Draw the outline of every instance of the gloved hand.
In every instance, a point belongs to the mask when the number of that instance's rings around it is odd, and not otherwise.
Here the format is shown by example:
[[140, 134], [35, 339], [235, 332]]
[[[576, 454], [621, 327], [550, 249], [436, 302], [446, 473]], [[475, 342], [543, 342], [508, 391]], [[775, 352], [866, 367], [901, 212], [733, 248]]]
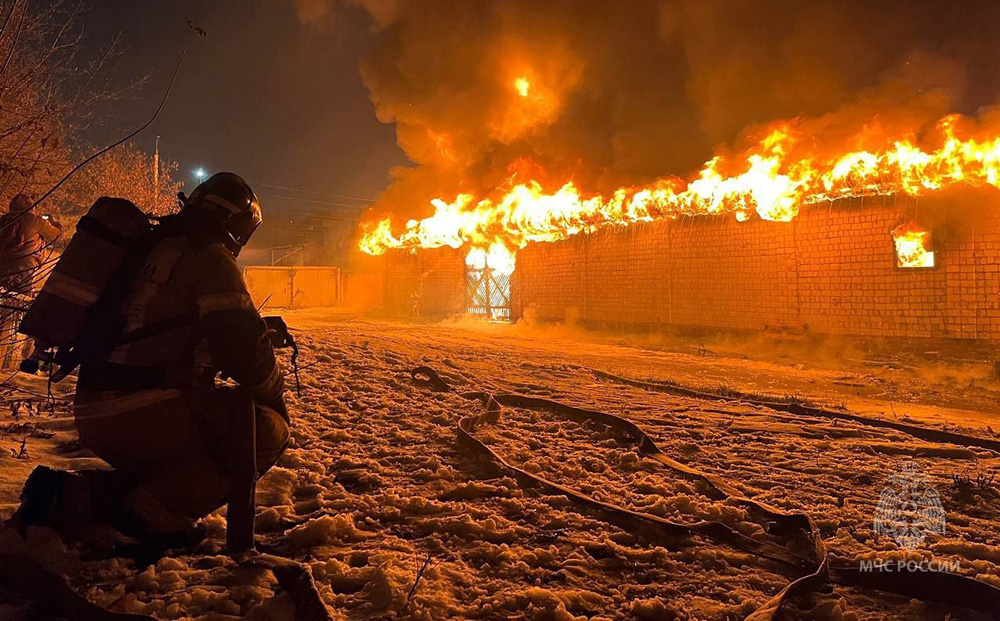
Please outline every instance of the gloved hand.
[[288, 330], [288, 327], [282, 317], [277, 316], [262, 317], [267, 327], [267, 336], [274, 348], [294, 347], [294, 341]]
[[[294, 339], [288, 330], [288, 326], [280, 316], [269, 316], [263, 318], [267, 327], [266, 335], [274, 348], [291, 348], [291, 363], [293, 367], [297, 394], [301, 392], [297, 362], [298, 354], [298, 348]], [[272, 406], [287, 418], [287, 410], [283, 408], [285, 403], [281, 402], [280, 407]]]

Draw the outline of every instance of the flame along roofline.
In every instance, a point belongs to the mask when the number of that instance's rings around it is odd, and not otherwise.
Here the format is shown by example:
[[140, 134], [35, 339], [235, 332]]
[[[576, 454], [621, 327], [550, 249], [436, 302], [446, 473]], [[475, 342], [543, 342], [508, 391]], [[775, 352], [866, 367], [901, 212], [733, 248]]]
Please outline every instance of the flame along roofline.
[[[408, 221], [400, 230], [390, 217], [363, 222], [359, 249], [375, 256], [391, 248], [433, 248], [442, 246], [488, 248], [499, 242], [509, 249], [524, 247], [527, 243], [557, 241], [607, 225], [623, 225], [695, 215], [733, 214], [738, 221], [748, 220], [754, 212], [763, 220], [791, 221], [804, 206], [846, 198], [898, 194], [918, 196], [959, 185], [1000, 187], [1000, 136], [983, 139], [956, 137], [957, 116], [949, 116], [939, 123], [941, 138], [936, 148], [923, 148], [910, 139], [897, 139], [880, 151], [854, 151], [824, 158], [808, 157], [793, 160], [789, 155], [798, 140], [786, 126], [779, 126], [746, 153], [740, 166], [717, 157], [710, 159], [692, 181], [686, 183], [677, 178], [664, 178], [646, 186], [622, 188], [609, 195], [584, 196], [571, 181], [551, 193], [534, 181], [514, 185], [494, 198], [477, 199], [469, 194], [460, 194], [452, 201], [433, 199], [434, 213], [426, 218]], [[729, 175], [720, 171], [735, 169], [741, 172]]]

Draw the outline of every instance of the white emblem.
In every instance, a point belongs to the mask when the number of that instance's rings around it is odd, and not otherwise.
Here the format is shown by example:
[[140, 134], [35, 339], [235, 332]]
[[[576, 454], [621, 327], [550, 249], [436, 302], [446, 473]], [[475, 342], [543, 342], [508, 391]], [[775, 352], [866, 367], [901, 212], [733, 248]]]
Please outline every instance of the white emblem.
[[875, 514], [874, 529], [879, 535], [891, 537], [901, 547], [908, 550], [913, 550], [920, 546], [927, 536], [933, 534], [944, 534], [946, 525], [946, 515], [936, 489], [930, 484], [914, 462], [907, 461], [902, 463], [900, 472], [891, 476], [888, 485], [882, 490]]

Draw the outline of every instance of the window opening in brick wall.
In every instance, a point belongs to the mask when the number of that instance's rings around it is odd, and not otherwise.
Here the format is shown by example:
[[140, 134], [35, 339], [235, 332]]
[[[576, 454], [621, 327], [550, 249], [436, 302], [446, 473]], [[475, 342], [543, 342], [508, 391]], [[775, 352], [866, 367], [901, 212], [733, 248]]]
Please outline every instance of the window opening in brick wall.
[[896, 253], [896, 267], [905, 269], [914, 268], [935, 268], [935, 251], [933, 250], [931, 233], [913, 222], [906, 222], [893, 229], [891, 233]]
[[511, 280], [515, 263], [514, 256], [500, 244], [495, 244], [488, 250], [472, 249], [466, 259], [466, 304], [467, 312], [481, 319], [496, 321], [511, 321]]

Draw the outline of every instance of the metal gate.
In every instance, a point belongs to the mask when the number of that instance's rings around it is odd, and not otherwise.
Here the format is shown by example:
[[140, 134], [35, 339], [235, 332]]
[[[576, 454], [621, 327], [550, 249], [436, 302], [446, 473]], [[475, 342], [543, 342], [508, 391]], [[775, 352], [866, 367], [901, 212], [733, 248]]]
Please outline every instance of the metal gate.
[[511, 278], [512, 274], [500, 272], [489, 267], [477, 268], [467, 266], [466, 277], [466, 304], [467, 312], [477, 317], [487, 320], [510, 322], [511, 318]]
[[336, 306], [342, 302], [341, 276], [339, 268], [302, 266], [290, 267], [268, 266], [246, 266], [244, 270], [244, 277], [250, 294], [255, 303], [266, 308], [288, 308], [293, 309]]

